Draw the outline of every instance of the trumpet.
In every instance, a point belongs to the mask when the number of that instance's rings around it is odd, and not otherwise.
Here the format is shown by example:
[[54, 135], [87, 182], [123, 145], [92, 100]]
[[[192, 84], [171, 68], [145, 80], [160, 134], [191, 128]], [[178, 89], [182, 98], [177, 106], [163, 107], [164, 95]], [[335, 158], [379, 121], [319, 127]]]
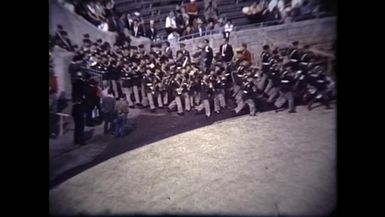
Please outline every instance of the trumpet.
[[179, 84], [179, 86], [176, 90], [178, 95], [181, 95], [182, 93], [184, 88], [183, 87], [184, 83], [185, 83], [183, 79], [182, 82], [175, 81]]

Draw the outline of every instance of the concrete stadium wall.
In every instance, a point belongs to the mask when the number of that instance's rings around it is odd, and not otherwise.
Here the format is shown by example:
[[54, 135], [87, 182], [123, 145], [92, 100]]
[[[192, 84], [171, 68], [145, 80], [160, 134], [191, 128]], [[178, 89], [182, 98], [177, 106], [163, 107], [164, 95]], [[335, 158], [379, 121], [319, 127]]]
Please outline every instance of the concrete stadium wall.
[[[303, 21], [279, 25], [243, 30], [231, 33], [230, 42], [234, 49], [241, 47], [241, 43], [247, 43], [249, 49], [254, 56], [254, 60], [258, 60], [264, 44], [268, 44], [272, 47], [281, 46], [292, 42], [293, 41], [298, 40], [302, 44], [308, 44], [315, 48], [320, 47], [326, 48], [326, 50], [330, 48], [337, 36], [336, 29], [336, 17], [323, 18]], [[206, 36], [182, 41], [186, 44], [187, 49], [193, 52], [198, 51], [197, 45], [204, 39], [209, 39], [210, 45], [216, 53], [219, 49], [219, 47], [223, 42], [223, 34], [213, 34], [215, 35]], [[174, 45], [173, 49], [179, 49], [178, 45]]]
[[69, 65], [71, 62], [74, 55], [73, 53], [63, 49], [57, 46], [55, 46], [52, 52], [53, 62], [53, 68], [54, 72], [57, 77], [58, 85], [58, 94], [56, 95], [60, 95], [63, 91], [66, 97], [67, 98], [71, 98], [71, 80], [70, 75], [68, 72]]

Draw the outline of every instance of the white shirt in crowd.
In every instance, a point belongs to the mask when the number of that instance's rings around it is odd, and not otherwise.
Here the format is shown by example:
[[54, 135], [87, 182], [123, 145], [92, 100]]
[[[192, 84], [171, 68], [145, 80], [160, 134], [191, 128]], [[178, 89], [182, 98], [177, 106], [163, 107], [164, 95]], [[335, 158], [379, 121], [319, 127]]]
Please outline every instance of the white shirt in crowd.
[[107, 32], [108, 30], [108, 24], [106, 22], [104, 22], [102, 23], [97, 27], [101, 30]]
[[176, 29], [176, 24], [175, 17], [172, 18], [168, 16], [166, 17], [165, 28], [172, 28]]
[[271, 13], [276, 6], [277, 6], [278, 2], [277, 0], [271, 0], [269, 4], [268, 5], [268, 9]]
[[227, 32], [232, 32], [233, 28], [233, 24], [228, 24], [226, 23], [224, 27], [224, 31]]
[[293, 8], [301, 6], [303, 2], [303, 0], [292, 0], [291, 3], [291, 8]]
[[168, 40], [170, 44], [173, 44], [178, 42], [179, 40], [179, 35], [176, 33], [170, 33], [168, 36]]
[[284, 1], [283, 0], [279, 0], [277, 4], [277, 6], [278, 10], [282, 13], [283, 12], [285, 8]]

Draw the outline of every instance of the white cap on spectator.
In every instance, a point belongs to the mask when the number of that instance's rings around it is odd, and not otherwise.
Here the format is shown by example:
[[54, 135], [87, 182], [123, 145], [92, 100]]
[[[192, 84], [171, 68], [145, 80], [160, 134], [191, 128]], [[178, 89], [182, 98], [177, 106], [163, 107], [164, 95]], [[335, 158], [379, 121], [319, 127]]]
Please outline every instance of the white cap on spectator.
[[140, 17], [140, 13], [138, 12], [134, 12], [134, 15], [138, 17], [139, 15]]
[[190, 0], [190, 2], [195, 2], [195, 0]]

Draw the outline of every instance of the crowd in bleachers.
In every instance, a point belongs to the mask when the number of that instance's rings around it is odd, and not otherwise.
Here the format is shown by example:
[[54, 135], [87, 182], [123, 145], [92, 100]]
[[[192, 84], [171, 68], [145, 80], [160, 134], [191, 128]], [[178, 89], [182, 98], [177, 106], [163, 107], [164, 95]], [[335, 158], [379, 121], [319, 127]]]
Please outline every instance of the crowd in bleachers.
[[272, 24], [276, 24], [302, 20], [316, 17], [320, 11], [330, 10], [329, 11], [333, 10], [330, 8], [325, 8], [325, 6], [330, 7], [328, 1], [316, 0], [256, 0], [250, 5], [242, 8], [242, 13], [247, 16], [251, 23], [269, 22]]
[[[164, 2], [135, 0], [127, 0], [127, 5], [129, 1], [131, 10], [124, 10], [123, 3], [115, 3], [114, 0], [61, 0], [65, 6], [73, 10], [103, 31], [116, 32], [124, 36], [132, 35], [135, 37], [148, 37], [153, 41], [157, 41], [163, 39], [169, 39], [172, 41], [178, 41], [179, 39], [190, 38], [193, 33], [196, 36], [201, 36], [209, 34], [213, 32], [223, 32], [231, 28], [227, 25], [232, 25], [231, 29], [235, 29], [236, 25], [246, 25], [250, 23], [257, 23], [266, 22], [270, 25], [311, 18], [316, 16], [321, 11], [332, 10], [324, 5], [330, 5], [327, 0], [228, 0], [224, 1], [210, 0], [191, 0], [175, 1], [169, 0]], [[248, 22], [242, 21], [242, 14], [248, 18]], [[228, 24], [234, 18], [238, 22]], [[222, 9], [221, 4], [226, 4]]]

